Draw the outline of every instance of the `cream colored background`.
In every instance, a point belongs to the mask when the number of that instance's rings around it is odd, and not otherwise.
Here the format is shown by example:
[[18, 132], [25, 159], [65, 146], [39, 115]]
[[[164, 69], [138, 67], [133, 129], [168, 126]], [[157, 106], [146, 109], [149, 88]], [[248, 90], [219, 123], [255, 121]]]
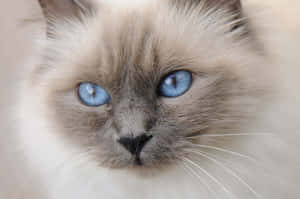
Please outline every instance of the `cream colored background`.
[[[15, 73], [22, 66], [23, 60], [30, 52], [31, 40], [32, 36], [31, 31], [32, 26], [26, 25], [23, 20], [29, 17], [33, 14], [37, 12], [38, 7], [35, 1], [27, 0], [2, 0], [0, 8], [0, 87], [1, 91], [0, 104], [5, 104], [5, 106], [10, 106], [6, 102], [10, 100], [9, 96], [10, 89], [10, 85], [16, 81]], [[1, 107], [2, 111], [3, 114], [3, 107]]]
[[0, 179], [0, 199], [16, 199], [23, 198], [29, 195], [31, 199], [39, 198], [30, 193], [28, 189], [21, 193], [17, 193], [15, 190], [15, 186], [20, 186], [15, 183], [24, 175], [20, 169], [25, 167], [21, 164], [22, 160], [17, 161], [11, 150], [12, 150], [11, 136], [13, 131], [11, 129], [15, 127], [15, 123], [10, 116], [14, 107], [16, 95], [16, 90], [15, 86], [19, 78], [19, 72], [23, 67], [25, 58], [30, 55], [33, 37], [33, 33], [37, 26], [24, 23], [24, 20], [39, 13], [38, 3], [33, 0], [1, 0], [0, 7]]

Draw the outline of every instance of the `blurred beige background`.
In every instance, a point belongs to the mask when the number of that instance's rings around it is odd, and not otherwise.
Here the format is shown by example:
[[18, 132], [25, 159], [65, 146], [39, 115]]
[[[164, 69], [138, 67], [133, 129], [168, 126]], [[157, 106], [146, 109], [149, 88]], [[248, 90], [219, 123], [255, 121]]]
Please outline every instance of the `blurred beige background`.
[[[14, 107], [16, 96], [16, 91], [15, 86], [19, 78], [19, 71], [24, 67], [24, 61], [31, 53], [33, 34], [38, 27], [35, 25], [31, 25], [28, 23], [23, 23], [28, 19], [39, 14], [39, 8], [36, 0], [2, 0], [0, 8], [0, 177], [1, 179], [0, 184], [1, 190], [0, 195], [0, 199], [24, 198], [22, 197], [27, 194], [27, 190], [25, 190], [22, 196], [18, 195], [13, 189], [16, 185], [16, 181], [22, 176], [19, 169], [21, 160], [16, 164], [16, 157], [10, 157], [14, 154], [11, 153], [12, 147], [11, 136], [13, 131], [12, 130], [15, 126], [15, 122], [11, 119], [10, 115], [15, 107]], [[5, 178], [7, 172], [10, 172], [10, 178]]]
[[[34, 27], [28, 24], [24, 23], [24, 20], [37, 13], [38, 9], [38, 5], [35, 1], [27, 0], [2, 0], [0, 8], [0, 86], [1, 92], [0, 105], [4, 104], [8, 107], [7, 100], [11, 100], [10, 95], [11, 91], [13, 93], [10, 86], [15, 82], [17, 77], [15, 76], [17, 71], [22, 65], [24, 58], [29, 55], [32, 42], [32, 28]], [[1, 111], [3, 113], [3, 108], [6, 106], [1, 106]], [[3, 117], [1, 120], [1, 113], [0, 114], [1, 123], [3, 123]]]

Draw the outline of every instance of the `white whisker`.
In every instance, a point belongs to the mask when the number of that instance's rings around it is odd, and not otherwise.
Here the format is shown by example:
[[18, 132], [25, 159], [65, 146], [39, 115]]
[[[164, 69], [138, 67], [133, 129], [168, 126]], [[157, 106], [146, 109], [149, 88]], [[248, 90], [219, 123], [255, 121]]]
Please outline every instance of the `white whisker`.
[[202, 184], [208, 189], [210, 193], [214, 195], [214, 198], [217, 198], [215, 194], [215, 192], [208, 183], [205, 182], [200, 175], [189, 166], [185, 161], [181, 159], [181, 162], [182, 160], [184, 170], [193, 177], [196, 177], [200, 182]]
[[73, 168], [75, 164], [74, 163], [75, 161], [79, 163], [83, 161], [87, 158], [89, 158], [89, 155], [97, 150], [93, 149], [95, 150], [91, 149], [90, 149], [85, 151], [84, 151], [80, 153], [78, 153], [68, 159], [62, 161], [55, 166], [53, 168], [53, 172], [56, 172], [57, 169], [60, 169], [66, 166], [65, 163], [70, 163], [71, 161]]
[[241, 136], [271, 136], [275, 134], [272, 133], [242, 133], [238, 134], [204, 134], [195, 136], [187, 137], [189, 139], [195, 139], [203, 137], [226, 137]]
[[216, 164], [222, 168], [227, 172], [233, 176], [249, 190], [256, 198], [261, 199], [263, 198], [248, 184], [248, 183], [235, 172], [231, 169], [227, 167], [221, 162], [216, 159], [209, 156], [205, 154], [205, 152], [198, 151], [192, 150], [185, 150], [185, 151], [197, 154], [208, 159]]
[[202, 148], [211, 149], [219, 151], [233, 155], [247, 159], [254, 162], [256, 162], [258, 161], [254, 158], [240, 153], [233, 151], [228, 150], [223, 148], [213, 146], [205, 145], [195, 144], [191, 144], [192, 146]]
[[204, 173], [212, 180], [224, 190], [228, 195], [232, 196], [237, 199], [237, 197], [226, 188], [219, 180], [208, 172], [208, 171], [201, 167], [197, 164], [191, 160], [187, 158], [182, 157], [184, 158], [183, 159], [187, 162], [188, 162], [194, 166], [199, 169]]

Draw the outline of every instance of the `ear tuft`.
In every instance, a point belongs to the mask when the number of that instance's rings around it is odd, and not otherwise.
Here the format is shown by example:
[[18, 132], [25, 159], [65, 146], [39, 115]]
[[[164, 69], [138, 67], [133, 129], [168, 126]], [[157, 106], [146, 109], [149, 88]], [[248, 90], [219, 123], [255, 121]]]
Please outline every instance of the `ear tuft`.
[[227, 9], [230, 12], [237, 13], [242, 11], [242, 5], [241, 0], [203, 0], [201, 1], [205, 1], [208, 7], [212, 7], [221, 8]]
[[171, 4], [175, 4], [178, 8], [183, 7], [198, 7], [196, 6], [206, 9], [223, 9], [233, 14], [241, 13], [242, 11], [242, 5], [241, 0], [169, 0], [173, 3]]
[[245, 21], [243, 18], [243, 12], [241, 0], [170, 0], [172, 4], [176, 4], [175, 5], [178, 9], [183, 8], [189, 8], [193, 9], [197, 8], [201, 8], [201, 12], [204, 11], [202, 12], [208, 11], [213, 14], [213, 13], [222, 10], [226, 12], [224, 13], [228, 13], [228, 17], [233, 21], [231, 31], [237, 30], [238, 29], [242, 27], [244, 28], [244, 32], [247, 34], [248, 30], [247, 30]]
[[170, 1], [178, 5], [184, 5], [182, 6], [191, 5], [201, 5], [202, 7], [211, 8], [221, 8], [228, 9], [228, 11], [234, 11], [232, 12], [241, 11], [242, 7], [241, 0], [172, 0]]
[[229, 15], [231, 15], [234, 17], [231, 19], [236, 21], [233, 26], [232, 28], [232, 32], [233, 31], [241, 27], [244, 27], [245, 25], [245, 21], [240, 19], [244, 18], [243, 17], [243, 12], [241, 0], [203, 0], [208, 2], [208, 6], [217, 9], [223, 9], [227, 11], [228, 11]]

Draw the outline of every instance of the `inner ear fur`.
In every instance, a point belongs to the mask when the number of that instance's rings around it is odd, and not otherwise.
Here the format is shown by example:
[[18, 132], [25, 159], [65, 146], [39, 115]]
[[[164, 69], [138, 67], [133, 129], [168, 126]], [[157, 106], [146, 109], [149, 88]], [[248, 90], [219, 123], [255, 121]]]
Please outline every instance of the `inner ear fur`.
[[[222, 8], [226, 9], [230, 12], [235, 13], [241, 13], [242, 11], [242, 5], [241, 0], [203, 0], [201, 1], [205, 1], [207, 5], [207, 7], [211, 7]], [[200, 1], [202, 0], [197, 0]]]
[[72, 17], [77, 16], [77, 17], [81, 14], [88, 14], [88, 12], [91, 12], [93, 8], [90, 1], [88, 0], [39, 0], [39, 3], [42, 9], [45, 16], [46, 17]]
[[232, 23], [231, 31], [234, 31], [240, 28], [243, 28], [243, 32], [242, 36], [249, 35], [249, 30], [248, 26], [243, 18], [244, 18], [242, 4], [241, 0], [170, 0], [174, 6], [175, 5], [179, 10], [182, 6], [182, 8], [195, 8], [199, 7], [203, 8], [200, 10], [204, 11], [206, 10], [217, 11], [222, 10], [228, 13], [228, 16], [231, 16], [230, 20], [235, 21], [235, 23]]
[[242, 5], [241, 0], [170, 0], [174, 3], [178, 5], [185, 6], [191, 6], [200, 5], [208, 9], [212, 8], [213, 9], [225, 9], [229, 11], [227, 12], [238, 13], [242, 12]]
[[75, 18], [79, 20], [84, 16], [89, 15], [93, 13], [95, 8], [92, 4], [91, 0], [40, 0], [38, 1], [42, 9], [42, 11], [44, 15], [47, 22], [47, 26], [51, 26], [51, 23], [56, 20], [65, 19], [73, 19]]

